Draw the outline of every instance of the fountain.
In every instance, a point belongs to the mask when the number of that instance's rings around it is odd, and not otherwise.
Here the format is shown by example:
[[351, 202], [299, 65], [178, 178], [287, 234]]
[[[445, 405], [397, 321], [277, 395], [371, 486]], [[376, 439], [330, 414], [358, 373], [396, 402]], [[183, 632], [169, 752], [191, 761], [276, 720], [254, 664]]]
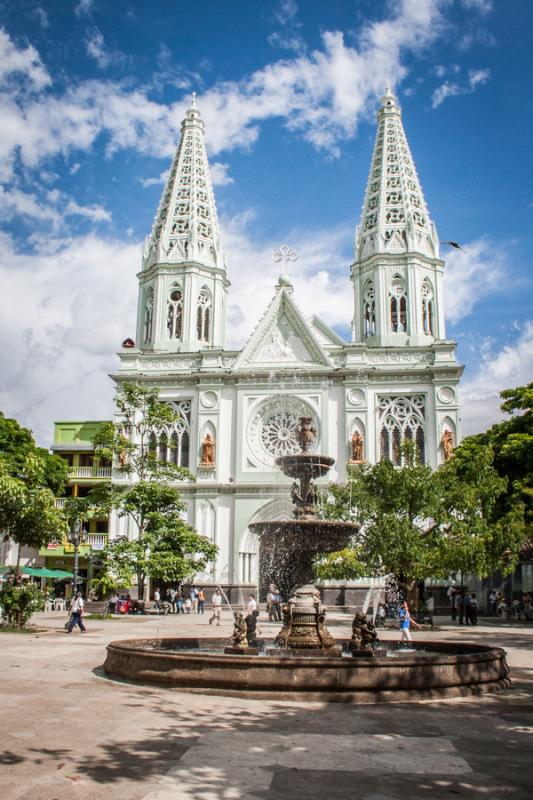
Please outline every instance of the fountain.
[[301, 449], [300, 453], [280, 457], [275, 461], [284, 474], [295, 479], [290, 493], [294, 506], [293, 519], [252, 523], [249, 528], [260, 537], [262, 550], [267, 551], [272, 569], [268, 579], [279, 587], [283, 595], [290, 598], [282, 608], [284, 626], [275, 641], [282, 648], [304, 654], [319, 653], [340, 654], [340, 650], [325, 625], [326, 608], [320, 601], [319, 593], [312, 583], [313, 577], [312, 561], [317, 553], [335, 552], [345, 547], [358, 528], [354, 523], [316, 519], [317, 491], [313, 480], [325, 476], [334, 463], [333, 458], [308, 452], [316, 434], [310, 417], [300, 417], [296, 437]]
[[263, 552], [269, 565], [268, 581], [275, 581], [288, 599], [284, 604], [282, 629], [273, 641], [257, 641], [255, 621], [235, 611], [232, 639], [183, 637], [116, 641], [108, 645], [104, 670], [111, 677], [206, 693], [244, 694], [257, 698], [302, 698], [360, 703], [428, 699], [474, 695], [507, 687], [509, 683], [505, 651], [499, 648], [475, 644], [428, 641], [414, 643], [407, 653], [396, 645], [376, 648], [376, 631], [365, 613], [357, 613], [353, 621], [351, 639], [335, 640], [325, 625], [326, 609], [313, 582], [312, 562], [316, 554], [337, 551], [346, 546], [358, 527], [352, 523], [317, 519], [316, 513], [317, 491], [313, 480], [327, 474], [335, 459], [309, 452], [315, 434], [309, 417], [300, 417], [298, 431], [301, 453], [279, 457], [277, 463], [285, 475], [295, 479], [291, 491], [294, 510], [292, 519], [251, 523], [250, 528], [259, 535]]

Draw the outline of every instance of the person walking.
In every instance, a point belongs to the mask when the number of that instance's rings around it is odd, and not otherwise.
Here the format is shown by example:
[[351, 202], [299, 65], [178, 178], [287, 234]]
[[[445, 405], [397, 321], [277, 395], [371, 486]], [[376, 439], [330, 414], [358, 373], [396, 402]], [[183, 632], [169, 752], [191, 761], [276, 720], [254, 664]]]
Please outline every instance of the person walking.
[[175, 601], [176, 613], [180, 613], [185, 614], [183, 593], [180, 588], [176, 592]]
[[200, 614], [204, 615], [205, 599], [205, 593], [203, 587], [199, 589], [198, 594], [198, 606], [197, 613]]
[[198, 609], [198, 589], [193, 586], [191, 587], [190, 596], [192, 613], [197, 613]]
[[464, 588], [456, 595], [456, 600], [457, 614], [459, 625], [464, 625], [465, 605], [465, 597]]
[[78, 625], [81, 633], [87, 632], [82, 619], [84, 608], [84, 603], [81, 592], [77, 591], [70, 607], [70, 617], [67, 628], [67, 633], [71, 634], [74, 627]]
[[399, 612], [399, 622], [401, 633], [401, 640], [404, 641], [411, 642], [412, 640], [410, 629], [412, 624], [419, 629], [420, 626], [411, 616], [407, 601], [404, 601], [401, 606]]
[[172, 586], [168, 591], [168, 597], [171, 609], [171, 613], [176, 613], [176, 607], [175, 603], [176, 595], [176, 591]]
[[475, 592], [472, 592], [470, 599], [470, 619], [471, 625], [475, 626], [478, 622], [478, 602], [477, 597]]
[[490, 612], [491, 616], [496, 616], [497, 614], [498, 595], [495, 589], [492, 589], [489, 595], [488, 600]]
[[451, 618], [454, 623], [457, 617], [457, 607], [456, 603], [457, 599], [457, 593], [455, 588], [453, 585], [448, 588], [447, 592], [447, 596], [450, 602]]
[[273, 584], [271, 584], [269, 588], [269, 592], [267, 593], [266, 600], [268, 617], [268, 621], [270, 622], [274, 621], [275, 617], [274, 602], [274, 597], [275, 597]]
[[212, 596], [211, 603], [212, 601], [212, 614], [209, 620], [209, 625], [216, 621], [216, 625], [220, 627], [221, 621], [221, 616], [222, 596], [218, 589], [216, 589]]
[[249, 594], [246, 608], [246, 612], [245, 616], [248, 616], [253, 614], [253, 612], [257, 610], [257, 606], [254, 594]]
[[161, 609], [161, 596], [159, 588], [156, 587], [155, 591], [154, 592], [154, 603], [156, 608], [158, 612], [159, 613]]
[[463, 601], [464, 605], [464, 614], [465, 624], [467, 625], [471, 624], [471, 596], [469, 592], [465, 592]]
[[427, 615], [428, 621], [432, 631], [434, 628], [434, 615], [435, 601], [433, 595], [428, 592], [425, 603], [425, 608]]

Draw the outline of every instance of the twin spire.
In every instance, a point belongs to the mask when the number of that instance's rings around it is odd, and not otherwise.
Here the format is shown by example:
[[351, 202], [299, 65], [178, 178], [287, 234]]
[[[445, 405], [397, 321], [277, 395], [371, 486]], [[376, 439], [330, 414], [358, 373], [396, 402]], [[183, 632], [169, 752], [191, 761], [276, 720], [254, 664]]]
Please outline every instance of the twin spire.
[[355, 261], [361, 261], [375, 254], [417, 252], [431, 258], [439, 258], [438, 238], [435, 227], [430, 218], [402, 123], [400, 105], [388, 85], [377, 115], [378, 126], [360, 225], [356, 228], [355, 249]]
[[181, 138], [156, 215], [151, 233], [146, 243], [143, 261], [143, 269], [149, 269], [154, 263], [173, 263], [193, 262], [212, 268], [226, 269], [225, 259], [221, 243], [219, 226], [204, 137], [204, 124], [196, 104], [196, 94], [193, 93], [192, 102], [181, 125]]
[[[403, 127], [400, 105], [388, 85], [377, 114], [378, 128], [360, 224], [356, 229], [355, 246], [355, 261], [361, 261], [375, 254], [417, 252], [432, 258], [440, 257], [436, 228], [430, 218]], [[159, 206], [151, 233], [146, 243], [142, 268], [147, 269], [156, 263], [173, 263], [194, 262], [207, 266], [226, 270], [225, 258], [221, 243], [219, 226], [204, 138], [204, 125], [193, 94], [191, 104], [181, 125], [181, 138]]]

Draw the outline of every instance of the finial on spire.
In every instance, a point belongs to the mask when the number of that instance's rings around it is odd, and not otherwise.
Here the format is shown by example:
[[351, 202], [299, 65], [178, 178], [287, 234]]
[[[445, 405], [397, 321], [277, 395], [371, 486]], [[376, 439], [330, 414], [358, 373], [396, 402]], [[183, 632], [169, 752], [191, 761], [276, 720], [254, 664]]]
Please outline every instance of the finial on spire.
[[285, 270], [289, 263], [297, 260], [298, 256], [288, 245], [284, 244], [273, 253], [272, 256], [273, 261], [277, 263], [281, 262], [282, 268]]
[[197, 110], [197, 106], [196, 99], [197, 95], [195, 91], [193, 91], [192, 94], [191, 109]]

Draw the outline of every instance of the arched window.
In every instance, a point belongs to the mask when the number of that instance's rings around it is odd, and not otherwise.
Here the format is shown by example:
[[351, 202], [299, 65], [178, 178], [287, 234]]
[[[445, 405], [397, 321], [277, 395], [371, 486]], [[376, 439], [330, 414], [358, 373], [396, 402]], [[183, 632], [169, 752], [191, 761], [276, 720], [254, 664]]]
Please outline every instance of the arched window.
[[396, 332], [403, 333], [407, 332], [407, 300], [405, 284], [403, 280], [398, 275], [392, 280], [389, 294], [390, 298], [390, 324], [392, 332]]
[[150, 287], [146, 295], [144, 318], [144, 335], [143, 337], [144, 343], [148, 343], [152, 340], [153, 324], [154, 292], [153, 288]]
[[197, 336], [199, 341], [208, 342], [210, 333], [210, 325], [211, 297], [209, 291], [204, 287], [200, 292], [198, 299], [197, 316]]
[[181, 339], [183, 331], [183, 299], [181, 290], [178, 286], [173, 286], [170, 292], [168, 304], [167, 325], [168, 334], [170, 339]]
[[364, 291], [364, 333], [365, 337], [370, 337], [375, 335], [376, 331], [375, 304], [375, 293], [373, 281], [368, 281], [365, 286]]
[[426, 279], [422, 284], [422, 288], [421, 292], [422, 296], [422, 318], [423, 330], [426, 335], [435, 335], [434, 320], [434, 309], [433, 290], [430, 281]]
[[397, 397], [385, 396], [379, 398], [380, 419], [380, 454], [381, 460], [390, 460], [394, 465], [401, 466], [403, 462], [403, 458], [401, 450], [401, 446], [411, 441], [415, 446], [417, 455], [421, 463], [425, 463], [425, 404], [423, 395]]

